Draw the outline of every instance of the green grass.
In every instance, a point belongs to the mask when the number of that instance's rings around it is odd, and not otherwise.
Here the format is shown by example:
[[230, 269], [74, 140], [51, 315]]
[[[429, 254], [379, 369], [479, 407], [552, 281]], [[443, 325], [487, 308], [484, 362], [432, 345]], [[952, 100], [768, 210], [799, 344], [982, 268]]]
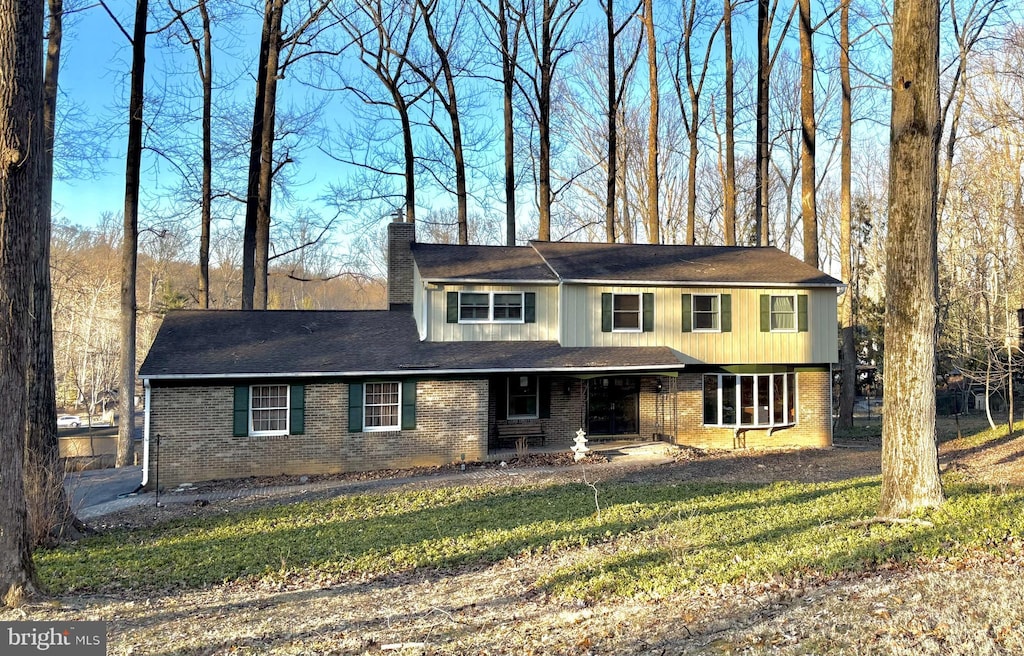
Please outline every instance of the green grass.
[[396, 494], [359, 496], [259, 509], [215, 518], [201, 518], [140, 530], [119, 530], [35, 554], [40, 580], [53, 594], [197, 588], [240, 579], [308, 576], [327, 581], [422, 569], [431, 571], [493, 563], [508, 557], [557, 553], [591, 545], [571, 567], [549, 570], [537, 584], [556, 594], [579, 597], [606, 595], [655, 596], [703, 585], [811, 571], [826, 573], [867, 569], [889, 561], [906, 562], [978, 548], [997, 549], [1008, 535], [1024, 535], [1024, 490], [991, 493], [987, 488], [948, 485], [949, 502], [927, 517], [935, 527], [874, 525], [867, 528], [850, 528], [850, 521], [872, 516], [878, 503], [879, 479], [875, 477], [820, 484], [777, 483], [770, 485], [685, 484], [600, 485], [600, 515], [589, 487], [579, 484], [521, 489], [452, 488]]

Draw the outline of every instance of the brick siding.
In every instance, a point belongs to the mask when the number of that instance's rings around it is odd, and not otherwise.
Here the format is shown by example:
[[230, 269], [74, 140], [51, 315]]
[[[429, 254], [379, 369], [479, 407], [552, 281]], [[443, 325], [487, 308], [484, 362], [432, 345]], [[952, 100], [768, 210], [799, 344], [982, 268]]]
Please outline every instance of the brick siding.
[[[347, 428], [348, 383], [305, 384], [305, 432], [301, 435], [232, 437], [233, 386], [171, 387], [153, 386], [151, 393], [150, 433], [152, 441], [159, 435], [159, 478], [161, 487], [174, 486], [180, 483], [263, 475], [332, 473], [440, 465], [464, 460], [468, 462], [484, 460], [487, 452], [487, 408], [488, 386], [486, 380], [419, 381], [417, 382], [417, 429], [350, 433]], [[157, 463], [157, 447], [151, 444], [150, 482], [154, 482]]]

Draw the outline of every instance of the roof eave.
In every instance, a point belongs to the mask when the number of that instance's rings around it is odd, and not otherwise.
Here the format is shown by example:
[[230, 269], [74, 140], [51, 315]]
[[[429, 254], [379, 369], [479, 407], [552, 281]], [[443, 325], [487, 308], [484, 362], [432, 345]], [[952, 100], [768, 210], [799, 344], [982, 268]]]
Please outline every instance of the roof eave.
[[655, 280], [603, 279], [565, 279], [561, 282], [568, 284], [581, 284], [611, 286], [646, 286], [705, 287], [732, 287], [755, 288], [836, 288], [844, 285], [840, 281], [828, 282], [741, 282], [719, 281], [677, 281]]
[[329, 372], [276, 372], [204, 374], [140, 374], [139, 379], [154, 381], [259, 379], [300, 378], [344, 378], [374, 376], [401, 376], [448, 375], [516, 373], [580, 373], [606, 371], [611, 372], [669, 371], [682, 369], [685, 365], [680, 362], [654, 365], [627, 365], [536, 367], [525, 367], [446, 369], [424, 367], [416, 368], [412, 367], [393, 370], [347, 371]]
[[517, 285], [544, 285], [553, 286], [557, 285], [559, 281], [554, 279], [536, 280], [524, 279], [497, 279], [475, 278], [452, 278], [430, 277], [421, 275], [421, 280], [426, 283], [439, 284], [494, 284]]

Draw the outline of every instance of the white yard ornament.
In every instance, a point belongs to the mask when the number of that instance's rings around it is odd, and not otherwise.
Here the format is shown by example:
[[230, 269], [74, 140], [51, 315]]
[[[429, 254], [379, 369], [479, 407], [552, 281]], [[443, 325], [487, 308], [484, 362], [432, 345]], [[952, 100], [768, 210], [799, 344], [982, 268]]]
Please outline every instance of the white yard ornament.
[[576, 433], [574, 440], [574, 444], [571, 448], [574, 454], [574, 460], [578, 462], [584, 459], [590, 450], [586, 445], [587, 443], [586, 432], [581, 428]]

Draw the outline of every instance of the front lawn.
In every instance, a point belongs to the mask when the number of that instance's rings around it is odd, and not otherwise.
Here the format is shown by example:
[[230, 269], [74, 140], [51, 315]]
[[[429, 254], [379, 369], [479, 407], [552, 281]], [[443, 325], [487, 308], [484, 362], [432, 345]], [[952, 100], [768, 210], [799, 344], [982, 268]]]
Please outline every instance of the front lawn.
[[587, 599], [617, 597], [654, 598], [711, 584], [796, 575], [862, 571], [886, 563], [959, 556], [969, 551], [1016, 549], [1024, 532], [1024, 491], [948, 483], [948, 503], [925, 518], [934, 525], [850, 525], [873, 515], [878, 502], [878, 476], [818, 484], [622, 483], [597, 484], [597, 492], [582, 483], [527, 488], [459, 487], [378, 495], [371, 494], [260, 508], [235, 514], [201, 518], [134, 530], [117, 530], [53, 550], [37, 551], [35, 558], [41, 582], [52, 594], [145, 592], [203, 588], [230, 581], [301, 581], [321, 586], [378, 578], [397, 572], [463, 570], [512, 558], [542, 557], [588, 546], [570, 564], [547, 570], [534, 585], [557, 596]]

